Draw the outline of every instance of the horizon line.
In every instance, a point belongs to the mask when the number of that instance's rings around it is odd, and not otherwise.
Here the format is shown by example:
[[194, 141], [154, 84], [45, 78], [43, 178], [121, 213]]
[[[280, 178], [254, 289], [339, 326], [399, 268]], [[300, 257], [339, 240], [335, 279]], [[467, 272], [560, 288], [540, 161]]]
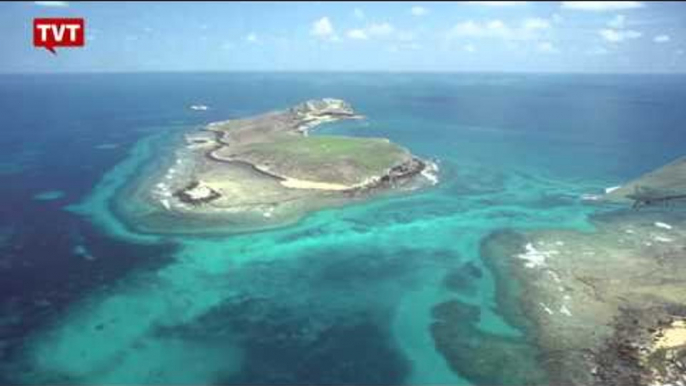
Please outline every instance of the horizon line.
[[96, 71], [32, 71], [24, 72], [18, 71], [0, 72], [0, 76], [15, 75], [106, 75], [129, 74], [226, 74], [234, 73], [239, 74], [386, 74], [390, 75], [399, 74], [466, 74], [476, 74], [549, 75], [686, 75], [686, 71], [677, 71], [673, 72], [665, 71], [638, 72], [630, 71], [615, 72], [611, 71], [517, 71], [493, 70], [381, 70], [264, 70], [242, 69], [234, 69], [230, 70], [136, 70]]

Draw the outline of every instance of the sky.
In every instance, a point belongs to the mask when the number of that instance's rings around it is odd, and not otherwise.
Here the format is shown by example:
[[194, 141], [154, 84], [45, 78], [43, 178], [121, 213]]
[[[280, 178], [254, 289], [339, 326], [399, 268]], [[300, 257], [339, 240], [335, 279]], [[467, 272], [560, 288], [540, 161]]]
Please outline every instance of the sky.
[[[225, 2], [40, 2], [0, 2], [0, 73], [71, 72], [230, 71], [304, 71], [521, 72], [660, 73], [686, 72], [686, 2], [497, 2]], [[86, 24], [86, 43], [84, 48], [57, 48], [57, 55], [32, 45], [32, 20], [37, 17], [83, 17]]]

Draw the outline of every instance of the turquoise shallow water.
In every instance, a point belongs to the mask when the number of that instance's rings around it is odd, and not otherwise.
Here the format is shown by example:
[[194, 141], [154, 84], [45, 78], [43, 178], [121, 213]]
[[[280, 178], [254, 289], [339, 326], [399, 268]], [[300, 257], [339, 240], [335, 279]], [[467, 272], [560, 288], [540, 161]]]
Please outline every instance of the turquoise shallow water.
[[[505, 229], [571, 228], [592, 231], [587, 218], [601, 208], [581, 202], [581, 194], [595, 193], [679, 155], [672, 124], [683, 114], [669, 97], [682, 79], [498, 75], [384, 76], [226, 75], [189, 75], [177, 80], [190, 99], [213, 105], [211, 117], [177, 113], [186, 101], [174, 101], [132, 110], [118, 124], [97, 134], [75, 126], [91, 157], [113, 157], [92, 170], [92, 184], [70, 193], [58, 179], [33, 194], [54, 190], [78, 199], [56, 209], [71, 221], [84, 220], [69, 237], [70, 254], [89, 264], [128, 260], [127, 268], [117, 275], [83, 287], [21, 335], [20, 343], [8, 350], [3, 374], [14, 383], [111, 384], [471, 384], [474, 380], [451, 370], [435, 348], [430, 332], [432, 306], [454, 297], [480, 308], [479, 330], [526, 341], [526, 333], [501, 318], [494, 296], [495, 281], [479, 257], [480, 241], [494, 231]], [[199, 236], [140, 234], [129, 229], [114, 209], [113, 201], [125, 199], [126, 186], [167, 152], [170, 137], [190, 126], [287, 106], [305, 99], [325, 96], [343, 97], [369, 118], [365, 121], [334, 124], [320, 129], [325, 133], [387, 137], [440, 164], [440, 184], [422, 191], [314, 213], [291, 227], [251, 234]], [[117, 80], [63, 81], [106, 94], [145, 87], [164, 93], [170, 79], [155, 74], [147, 78], [131, 77]], [[120, 242], [135, 250], [150, 250], [140, 262], [124, 259], [129, 249], [102, 248], [100, 238]], [[445, 286], [445, 275], [470, 266], [457, 291]], [[274, 98], [266, 100], [256, 91], [270, 86]], [[100, 272], [93, 266], [78, 272], [89, 276]], [[662, 132], [643, 132], [648, 123]], [[89, 227], [101, 234], [96, 240]]]
[[[540, 210], [540, 195], [574, 195], [566, 185], [518, 174], [503, 182], [503, 176], [492, 176], [497, 186], [480, 183], [481, 194], [465, 195], [458, 203], [450, 197], [463, 183], [450, 180], [448, 173], [440, 186], [412, 196], [375, 201], [352, 207], [321, 212], [292, 227], [277, 231], [230, 237], [174, 237], [178, 247], [173, 263], [155, 272], [127, 277], [107, 292], [93, 294], [79, 304], [44, 335], [37, 336], [30, 352], [33, 360], [52, 372], [64, 372], [90, 383], [208, 383], [240, 377], [243, 362], [263, 358], [250, 358], [253, 339], [263, 339], [278, 352], [278, 338], [312, 346], [300, 354], [316, 349], [326, 332], [337, 327], [370, 323], [384, 332], [361, 330], [360, 334], [382, 334], [384, 343], [376, 355], [393, 353], [404, 366], [376, 375], [416, 384], [468, 382], [449, 370], [433, 346], [429, 331], [431, 307], [453, 296], [442, 284], [445, 273], [468, 261], [479, 265], [478, 242], [491, 231], [507, 226], [552, 227], [562, 225], [584, 227], [584, 207], [572, 204]], [[71, 210], [86, 215], [115, 236], [142, 242], [154, 242], [155, 236], [130, 234], [112, 214], [107, 204], [153, 150], [154, 137], [139, 141], [127, 159], [107, 175], [87, 200]], [[459, 298], [482, 307], [482, 330], [515, 337], [522, 334], [494, 313], [493, 283], [488, 275], [469, 284], [473, 288]], [[254, 327], [256, 334], [230, 325], [246, 323], [243, 319], [257, 323], [271, 319], [272, 327]], [[227, 311], [253, 301], [264, 303], [238, 317]], [[350, 352], [332, 360], [353, 360], [358, 353]], [[177, 363], [196, 363], [192, 372]], [[296, 333], [290, 332], [291, 319], [295, 319]], [[265, 373], [265, 382], [278, 381]], [[110, 367], [112, 361], [118, 365], [107, 371], [97, 370]], [[479, 203], [485, 200], [493, 201], [489, 207]], [[467, 168], [460, 174], [469, 179]], [[252, 379], [238, 378], [242, 384]], [[474, 171], [483, 176], [487, 170]], [[278, 366], [278, 359], [268, 365]]]

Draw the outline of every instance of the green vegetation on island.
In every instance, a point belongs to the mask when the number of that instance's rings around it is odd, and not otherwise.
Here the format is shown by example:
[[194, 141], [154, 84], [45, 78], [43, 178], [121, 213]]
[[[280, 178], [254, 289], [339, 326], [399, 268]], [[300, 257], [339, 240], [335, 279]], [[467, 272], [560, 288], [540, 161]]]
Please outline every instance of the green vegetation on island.
[[355, 113], [349, 103], [336, 99], [324, 99], [305, 102], [287, 110], [270, 112], [253, 117], [211, 123], [202, 129], [185, 134], [185, 146], [176, 149], [171, 166], [156, 171], [133, 189], [133, 197], [149, 204], [145, 211], [125, 201], [120, 206], [136, 227], [159, 232], [201, 232], [205, 230], [220, 230], [224, 232], [238, 232], [269, 228], [293, 222], [311, 211], [340, 205], [393, 191], [407, 191], [436, 183], [436, 165], [413, 156], [410, 151], [383, 138], [348, 137], [332, 135], [311, 135], [310, 130], [323, 123], [363, 118]]

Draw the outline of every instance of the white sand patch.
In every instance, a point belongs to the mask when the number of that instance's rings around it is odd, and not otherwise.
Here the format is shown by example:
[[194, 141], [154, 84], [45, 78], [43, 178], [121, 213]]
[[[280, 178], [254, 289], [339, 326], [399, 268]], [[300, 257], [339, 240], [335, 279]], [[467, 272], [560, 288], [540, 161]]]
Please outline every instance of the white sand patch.
[[596, 201], [600, 200], [601, 196], [593, 194], [582, 194], [581, 196], [581, 200], [588, 201]]
[[663, 335], [657, 341], [655, 345], [655, 349], [666, 348], [671, 348], [686, 345], [686, 321], [680, 320], [672, 322], [671, 326], [663, 329], [662, 332]]
[[635, 231], [632, 229], [627, 229], [626, 228], [625, 233], [630, 234], [635, 234]]
[[197, 105], [191, 105], [190, 108], [191, 110], [198, 111], [206, 111], [210, 108], [208, 106], [200, 104], [195, 104]]
[[564, 246], [564, 242], [562, 241], [557, 241], [556, 240], [555, 245], [560, 246]]
[[289, 188], [300, 189], [305, 189], [326, 190], [339, 191], [348, 190], [354, 188], [354, 186], [345, 185], [341, 184], [330, 183], [302, 180], [291, 178], [286, 178], [279, 183], [284, 186]]
[[160, 200], [161, 205], [162, 204], [165, 209], [170, 210], [171, 210], [171, 206], [169, 200], [165, 199]]
[[670, 225], [662, 222], [655, 222], [654, 224], [656, 227], [665, 229], [670, 230], [674, 228]]

